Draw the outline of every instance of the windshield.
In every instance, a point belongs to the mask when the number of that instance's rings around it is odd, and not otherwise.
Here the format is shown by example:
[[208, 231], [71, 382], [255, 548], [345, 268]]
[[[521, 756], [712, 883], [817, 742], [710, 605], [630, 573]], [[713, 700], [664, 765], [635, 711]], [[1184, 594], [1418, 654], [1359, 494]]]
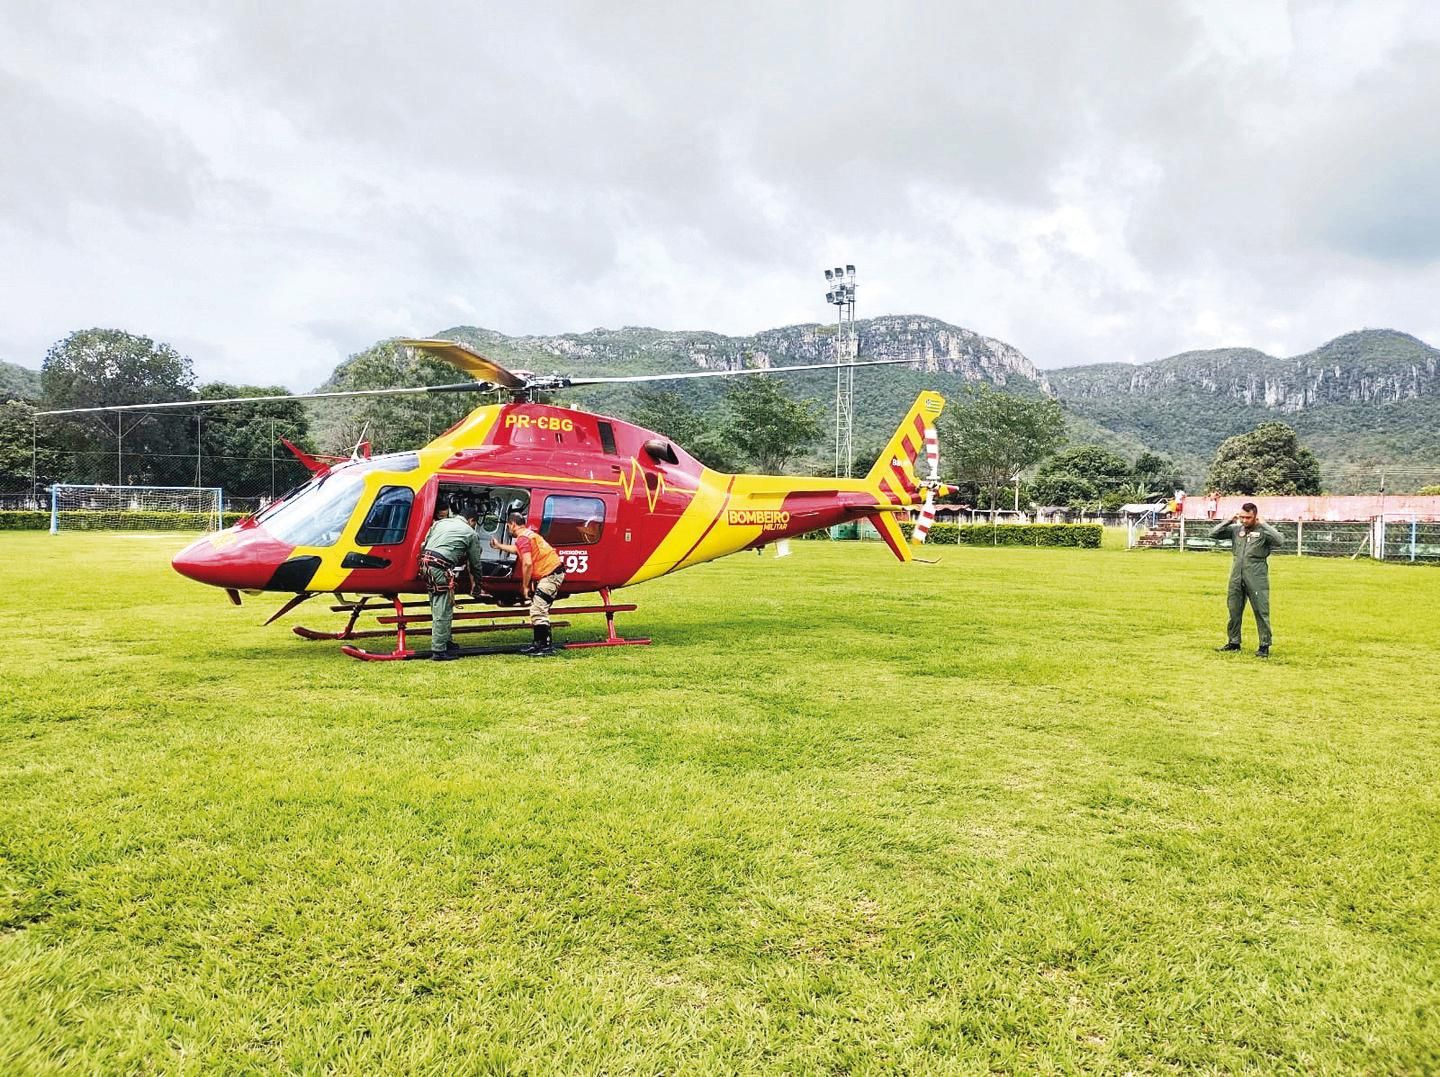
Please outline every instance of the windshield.
[[308, 484], [293, 496], [258, 518], [265, 529], [277, 539], [294, 546], [331, 546], [338, 540], [357, 505], [364, 486], [364, 469], [354, 468], [331, 473]]
[[[255, 520], [278, 538], [296, 545], [332, 545], [338, 538], [338, 532], [326, 542], [304, 541], [288, 538], [284, 532], [298, 528], [300, 516], [308, 517], [319, 512], [323, 502], [315, 498], [316, 491], [327, 490], [327, 500], [338, 495], [341, 488], [332, 488], [340, 479], [353, 480], [371, 470], [398, 472], [412, 471], [420, 465], [417, 453], [394, 453], [367, 459], [348, 461], [335, 466], [325, 473], [289, 491], [255, 515]], [[359, 494], [357, 490], [348, 510], [353, 511]], [[340, 522], [341, 529], [348, 518], [348, 511]], [[340, 486], [348, 492], [348, 481]], [[308, 534], [307, 529], [300, 528], [300, 534]]]

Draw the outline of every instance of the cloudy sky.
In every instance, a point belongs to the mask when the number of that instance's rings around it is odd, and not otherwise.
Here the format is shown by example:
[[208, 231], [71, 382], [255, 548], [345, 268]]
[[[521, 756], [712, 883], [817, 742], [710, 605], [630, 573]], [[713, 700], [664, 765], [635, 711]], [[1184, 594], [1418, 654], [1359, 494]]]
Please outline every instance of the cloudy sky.
[[1043, 367], [1107, 360], [1142, 361], [1193, 348], [1244, 344], [1292, 355], [1356, 327], [1396, 327], [1440, 345], [1440, 5], [1429, 1], [1285, 2], [1270, 0], [871, 3], [665, 2], [519, 4], [425, 0], [266, 4], [221, 0], [125, 3], [5, 0], [0, 26], [0, 358], [38, 368], [47, 346], [80, 327], [117, 327], [168, 341], [192, 357], [200, 377], [312, 388], [345, 356], [385, 337], [473, 324], [517, 335], [636, 325], [741, 333], [828, 317], [821, 268], [846, 261], [859, 266], [858, 316], [921, 312], [1010, 341]]

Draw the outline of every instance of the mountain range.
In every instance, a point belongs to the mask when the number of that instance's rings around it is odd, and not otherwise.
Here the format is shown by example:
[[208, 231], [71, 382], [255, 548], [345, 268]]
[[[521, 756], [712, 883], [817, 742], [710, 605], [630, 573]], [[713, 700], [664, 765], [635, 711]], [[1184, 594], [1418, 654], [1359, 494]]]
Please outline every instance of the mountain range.
[[[1291, 424], [1321, 461], [1326, 488], [1338, 492], [1375, 489], [1384, 473], [1391, 491], [1440, 481], [1440, 351], [1413, 336], [1384, 328], [1348, 333], [1299, 356], [1278, 357], [1245, 347], [1187, 352], [1141, 364], [1105, 363], [1040, 371], [1015, 346], [924, 315], [888, 315], [855, 322], [860, 359], [913, 359], [913, 365], [857, 369], [855, 373], [855, 440], [857, 449], [882, 442], [920, 388], [934, 388], [951, 395], [982, 381], [1015, 393], [1054, 395], [1065, 408], [1071, 441], [1098, 443], [1131, 458], [1147, 450], [1174, 458], [1193, 489], [1199, 489], [1219, 442], [1271, 418]], [[437, 335], [462, 341], [508, 367], [576, 375], [615, 375], [834, 362], [837, 336], [834, 325], [803, 324], [772, 329], [743, 337], [631, 327], [547, 336], [510, 336], [478, 327], [456, 327]], [[833, 429], [835, 377], [824, 371], [790, 376], [785, 384], [794, 395], [812, 400], [826, 413], [821, 429]], [[592, 387], [567, 391], [566, 400], [623, 417], [636, 405], [632, 388]], [[37, 370], [0, 362], [0, 395], [34, 397], [40, 389]], [[321, 389], [360, 387], [359, 373], [388, 345], [381, 342], [341, 363]], [[716, 378], [667, 384], [701, 411], [717, 408], [723, 391]], [[340, 436], [345, 409], [316, 408], [316, 430]], [[431, 378], [386, 365], [404, 383], [417, 384]], [[829, 460], [823, 446], [817, 446], [817, 459]]]
[[[1190, 485], [1199, 490], [1219, 442], [1273, 418], [1290, 423], [1321, 460], [1327, 488], [1342, 491], [1376, 488], [1387, 470], [1389, 489], [1440, 481], [1440, 351], [1411, 335], [1387, 329], [1354, 331], [1295, 357], [1276, 357], [1248, 347], [1192, 351], [1142, 364], [1109, 363], [1041, 370], [1012, 345], [933, 318], [909, 315], [856, 320], [860, 358], [913, 358], [916, 365], [855, 371], [856, 445], [881, 441], [916, 391], [927, 386], [952, 394], [982, 381], [1014, 392], [1051, 394], [1064, 404], [1072, 442], [1095, 442], [1131, 458], [1147, 450], [1175, 458]], [[554, 336], [513, 337], [463, 326], [440, 335], [464, 341], [499, 361], [528, 369], [583, 374], [613, 374], [833, 362], [836, 338], [834, 326], [807, 324], [768, 330], [744, 338], [633, 327]], [[833, 424], [834, 376], [823, 372], [789, 377], [791, 392], [815, 401]], [[579, 402], [624, 416], [628, 390], [576, 390]], [[675, 384], [677, 390], [703, 410], [717, 404], [721, 387], [705, 381]]]

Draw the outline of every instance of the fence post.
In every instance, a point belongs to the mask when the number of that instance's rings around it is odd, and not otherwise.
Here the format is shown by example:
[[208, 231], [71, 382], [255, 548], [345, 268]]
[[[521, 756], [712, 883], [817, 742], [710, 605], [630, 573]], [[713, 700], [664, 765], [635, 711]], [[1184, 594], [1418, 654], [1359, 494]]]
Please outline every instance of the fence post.
[[1413, 517], [1411, 523], [1410, 546], [1410, 561], [1413, 563], [1416, 559], [1417, 525], [1418, 517]]
[[1186, 552], [1186, 521], [1182, 514], [1180, 519], [1179, 538], [1180, 553]]
[[58, 491], [61, 484], [54, 482], [51, 488], [51, 510], [50, 533], [53, 535], [58, 534], [58, 514], [57, 503]]
[[1303, 556], [1303, 519], [1297, 519], [1297, 540], [1296, 557]]

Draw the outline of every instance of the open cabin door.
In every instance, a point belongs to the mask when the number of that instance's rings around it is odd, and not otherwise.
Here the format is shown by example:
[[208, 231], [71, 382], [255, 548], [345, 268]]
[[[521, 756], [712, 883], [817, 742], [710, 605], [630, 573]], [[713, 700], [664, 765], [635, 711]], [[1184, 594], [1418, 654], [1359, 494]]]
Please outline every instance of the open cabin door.
[[504, 524], [509, 512], [518, 512], [528, 517], [532, 494], [528, 489], [506, 485], [483, 485], [441, 480], [438, 490], [439, 497], [448, 500], [458, 513], [475, 512], [478, 517], [476, 528], [482, 547], [482, 575], [484, 579], [506, 578], [516, 574], [513, 555], [489, 548], [489, 539], [496, 538], [502, 542], [511, 542]]

